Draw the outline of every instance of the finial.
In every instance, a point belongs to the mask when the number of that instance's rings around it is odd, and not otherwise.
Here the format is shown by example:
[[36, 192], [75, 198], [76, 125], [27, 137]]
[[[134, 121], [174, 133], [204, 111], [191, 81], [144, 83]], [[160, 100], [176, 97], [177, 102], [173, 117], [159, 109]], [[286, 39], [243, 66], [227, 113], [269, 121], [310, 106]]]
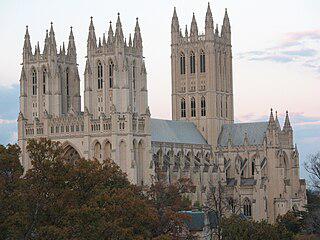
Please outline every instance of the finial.
[[118, 11], [117, 15], [120, 16], [120, 13]]
[[28, 25], [26, 25], [26, 30], [28, 30]]
[[93, 16], [91, 16], [90, 18], [92, 21], [93, 17]]
[[51, 24], [52, 27], [53, 23], [52, 20], [50, 24]]
[[71, 32], [73, 28], [71, 25], [70, 28]]

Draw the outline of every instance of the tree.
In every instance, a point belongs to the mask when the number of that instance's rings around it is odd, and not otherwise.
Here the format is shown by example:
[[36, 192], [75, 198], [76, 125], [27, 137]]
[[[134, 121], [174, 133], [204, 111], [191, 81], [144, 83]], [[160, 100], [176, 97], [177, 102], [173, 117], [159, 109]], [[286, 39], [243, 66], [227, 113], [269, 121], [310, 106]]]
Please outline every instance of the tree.
[[310, 156], [308, 160], [309, 161], [305, 163], [305, 167], [306, 171], [310, 174], [310, 178], [312, 185], [312, 186], [316, 191], [320, 191], [320, 152]]
[[238, 215], [233, 215], [228, 218], [223, 218], [221, 225], [222, 233], [222, 239], [227, 240], [263, 240], [267, 239], [272, 240], [289, 240], [293, 239], [293, 234], [287, 231], [284, 228], [269, 224], [265, 221], [257, 222], [250, 220], [242, 220]]
[[294, 234], [302, 233], [301, 232], [304, 226], [303, 225], [303, 221], [301, 216], [301, 212], [295, 211], [290, 211], [283, 215], [278, 216], [277, 221], [277, 225], [278, 227], [286, 229], [288, 232], [292, 232]]
[[16, 193], [16, 190], [21, 182], [20, 179], [23, 173], [23, 169], [20, 163], [19, 158], [20, 151], [18, 145], [9, 145], [6, 147], [0, 145], [0, 239], [6, 239], [6, 237], [10, 232], [10, 228], [8, 227], [11, 223], [12, 217], [15, 213], [16, 207], [22, 201]]
[[223, 218], [227, 217], [228, 215], [235, 214], [239, 214], [241, 210], [241, 206], [240, 201], [239, 199], [234, 198], [230, 192], [229, 193], [230, 189], [220, 181], [219, 181], [215, 184], [210, 184], [210, 189], [209, 193], [207, 197], [207, 202], [206, 207], [209, 212], [214, 212], [216, 215], [216, 228], [214, 232], [218, 239], [222, 239], [222, 226], [221, 228]]
[[0, 191], [1, 195], [0, 230], [0, 239], [78, 239], [116, 239], [120, 240], [131, 239], [155, 239], [159, 240], [176, 239], [175, 236], [180, 237], [183, 217], [178, 211], [189, 204], [181, 195], [177, 186], [155, 184], [147, 193], [129, 182], [126, 176], [114, 162], [107, 160], [102, 163], [95, 160], [87, 160], [81, 159], [71, 162], [63, 156], [63, 150], [60, 143], [45, 139], [29, 140], [27, 149], [32, 162], [33, 167], [22, 176], [23, 171], [19, 162], [19, 150], [17, 146], [8, 148], [0, 148]]
[[191, 182], [187, 179], [183, 178], [174, 184], [168, 184], [165, 179], [163, 174], [158, 167], [156, 170], [156, 177], [153, 182], [151, 186], [147, 192], [147, 195], [151, 203], [157, 214], [157, 226], [154, 235], [161, 238], [158, 239], [187, 239], [191, 237], [188, 233], [185, 228], [185, 221], [189, 218], [184, 214], [180, 211], [191, 210], [191, 201], [184, 195], [191, 192], [192, 186]]

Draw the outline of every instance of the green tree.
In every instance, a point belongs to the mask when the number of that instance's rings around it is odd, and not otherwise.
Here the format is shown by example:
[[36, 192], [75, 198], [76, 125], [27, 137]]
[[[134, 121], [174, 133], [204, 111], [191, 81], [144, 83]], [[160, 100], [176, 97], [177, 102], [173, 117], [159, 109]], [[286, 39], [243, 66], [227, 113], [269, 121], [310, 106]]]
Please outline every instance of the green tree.
[[227, 240], [263, 240], [267, 239], [272, 240], [288, 240], [293, 239], [293, 234], [287, 231], [283, 228], [267, 223], [266, 221], [256, 222], [249, 220], [243, 220], [238, 216], [234, 215], [228, 218], [224, 218], [221, 225], [222, 231], [222, 239]]

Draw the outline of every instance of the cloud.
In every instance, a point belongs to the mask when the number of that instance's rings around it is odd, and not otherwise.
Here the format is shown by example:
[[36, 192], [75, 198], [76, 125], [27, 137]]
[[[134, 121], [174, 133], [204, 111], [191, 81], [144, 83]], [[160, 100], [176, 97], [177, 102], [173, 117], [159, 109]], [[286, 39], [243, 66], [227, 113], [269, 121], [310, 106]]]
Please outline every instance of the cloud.
[[4, 119], [0, 119], [0, 124], [11, 124], [16, 123], [16, 120], [10, 120]]
[[270, 48], [259, 50], [244, 52], [239, 54], [239, 58], [243, 59], [247, 59], [249, 61], [266, 61], [278, 63], [288, 64], [293, 63], [298, 64], [315, 72], [315, 73], [320, 75], [320, 30], [310, 30], [312, 31], [293, 32], [285, 34], [282, 41]]

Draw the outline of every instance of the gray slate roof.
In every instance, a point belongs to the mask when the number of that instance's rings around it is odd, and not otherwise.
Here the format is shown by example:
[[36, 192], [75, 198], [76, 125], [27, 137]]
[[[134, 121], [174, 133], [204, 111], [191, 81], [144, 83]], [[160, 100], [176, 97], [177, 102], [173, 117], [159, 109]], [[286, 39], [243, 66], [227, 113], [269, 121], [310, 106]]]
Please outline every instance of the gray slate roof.
[[207, 145], [206, 141], [202, 135], [197, 129], [194, 123], [191, 122], [181, 121], [165, 120], [157, 119], [151, 119], [151, 140], [155, 142], [177, 143], [184, 144], [202, 144]]
[[249, 146], [250, 145], [258, 145], [263, 143], [263, 140], [268, 127], [268, 122], [255, 122], [251, 123], [245, 123], [227, 124], [223, 125], [222, 128], [221, 132], [218, 139], [218, 145], [222, 147], [226, 147], [228, 144], [228, 139], [231, 138], [233, 147], [234, 146], [239, 146], [244, 144], [245, 133], [247, 133]]

